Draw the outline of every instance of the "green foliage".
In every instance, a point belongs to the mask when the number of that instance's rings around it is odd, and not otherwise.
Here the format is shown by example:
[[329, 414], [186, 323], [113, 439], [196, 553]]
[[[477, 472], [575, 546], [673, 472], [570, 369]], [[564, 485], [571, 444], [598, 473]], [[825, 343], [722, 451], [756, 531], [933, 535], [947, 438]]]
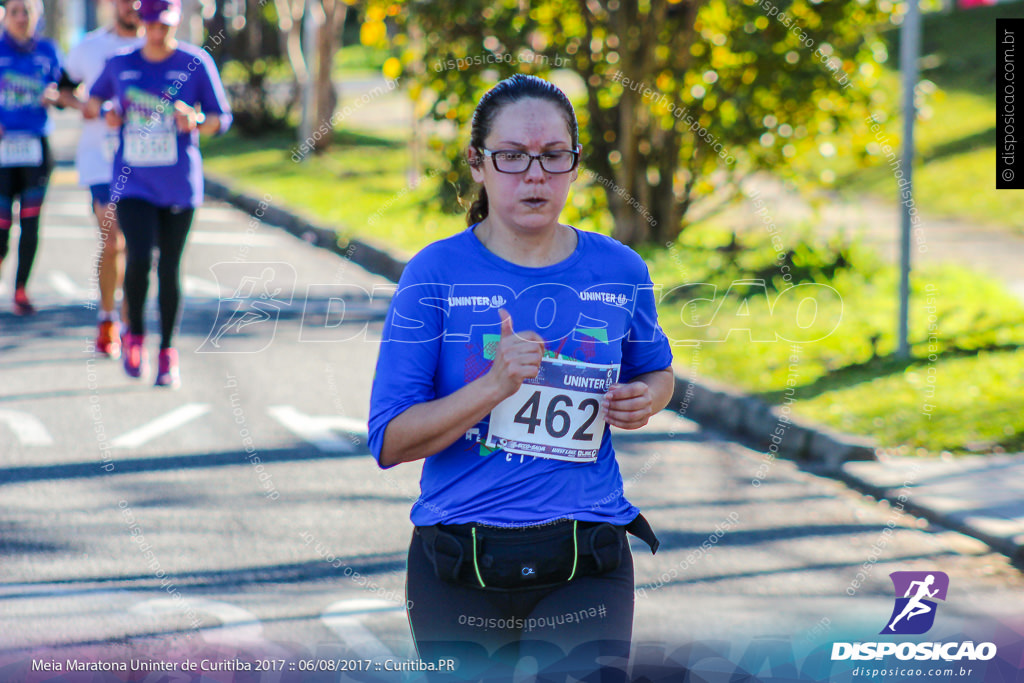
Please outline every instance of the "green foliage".
[[[680, 374], [713, 377], [758, 394], [773, 404], [794, 397], [796, 413], [844, 431], [871, 436], [886, 448], [904, 447], [929, 451], [1018, 450], [1024, 446], [1024, 395], [1018, 390], [1024, 380], [1024, 307], [1000, 284], [961, 267], [922, 267], [913, 272], [910, 329], [912, 359], [905, 362], [894, 357], [897, 271], [861, 245], [817, 244], [808, 232], [801, 244], [809, 262], [827, 266], [842, 257], [848, 263], [823, 280], [826, 267], [807, 281], [833, 288], [835, 296], [822, 289], [815, 292], [814, 321], [810, 322], [808, 303], [786, 293], [790, 283], [775, 281], [775, 287], [738, 287], [729, 285], [756, 275], [760, 263], [775, 258], [772, 246], [747, 247], [747, 262], [730, 263], [719, 250], [731, 240], [728, 232], [702, 226], [685, 233], [676, 245], [648, 255], [653, 279], [664, 286], [659, 320], [674, 343], [675, 366]], [[715, 287], [676, 289], [679, 282], [713, 283]]]
[[289, 77], [292, 71], [282, 55], [276, 27], [276, 10], [273, 3], [250, 3], [228, 7], [228, 12], [215, 17], [215, 25], [219, 25], [219, 32], [227, 33], [219, 56], [226, 89], [232, 103], [234, 126], [237, 130], [250, 137], [259, 137], [287, 128], [289, 105], [273, 98], [267, 88], [271, 82]]
[[[566, 86], [577, 102], [586, 167], [615, 184], [599, 188], [613, 219], [615, 236], [628, 243], [672, 240], [685, 224], [687, 210], [754, 170], [769, 168], [785, 171], [800, 154], [818, 154], [813, 137], [845, 128], [862, 128], [879, 67], [888, 56], [874, 29], [887, 21], [889, 3], [795, 0], [770, 3], [765, 0], [693, 0], [681, 2], [622, 0], [580, 3], [558, 0], [526, 4], [501, 0], [401, 4], [394, 49], [424, 116], [452, 124], [457, 134], [439, 135], [429, 144], [451, 163], [457, 188], [469, 187], [468, 172], [457, 162], [476, 101], [495, 81], [519, 72], [551, 77]], [[454, 209], [450, 184], [437, 187], [445, 208]], [[653, 220], [646, 220], [617, 189], [646, 209]], [[784, 11], [785, 21], [770, 12]], [[393, 8], [393, 2], [370, 5]]]
[[[917, 207], [928, 217], [956, 216], [972, 227], [986, 225], [1024, 233], [1024, 193], [995, 190], [994, 176], [996, 103], [993, 96], [996, 64], [995, 39], [995, 17], [1005, 16], [1015, 5], [1003, 5], [924, 15], [922, 34], [921, 82], [918, 87], [918, 115], [914, 138], [919, 160], [914, 175], [914, 194]], [[882, 73], [871, 108], [882, 125], [879, 132], [856, 136], [847, 130], [819, 138], [819, 143], [836, 149], [832, 156], [809, 155], [799, 158], [800, 185], [806, 189], [822, 184], [854, 201], [868, 193], [893, 201], [900, 200], [892, 163], [882, 149], [887, 142], [898, 156], [903, 137], [899, 103], [901, 84], [894, 59]], [[883, 35], [889, 54], [897, 55], [899, 30], [891, 30]], [[1018, 14], [1024, 4], [1016, 2]]]

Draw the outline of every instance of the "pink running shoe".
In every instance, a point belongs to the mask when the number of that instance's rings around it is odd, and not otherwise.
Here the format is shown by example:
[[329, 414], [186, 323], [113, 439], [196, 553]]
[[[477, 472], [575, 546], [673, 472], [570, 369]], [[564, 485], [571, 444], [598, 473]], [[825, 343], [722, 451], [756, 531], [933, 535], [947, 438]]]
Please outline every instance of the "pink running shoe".
[[125, 337], [125, 342], [123, 350], [123, 364], [125, 372], [131, 377], [136, 378], [140, 377], [148, 371], [148, 360], [147, 353], [143, 345], [144, 339], [144, 335], [137, 335], [129, 333]]
[[160, 349], [158, 363], [158, 370], [155, 382], [155, 386], [165, 386], [174, 389], [179, 388], [181, 384], [178, 363], [178, 355], [176, 349], [172, 348]]

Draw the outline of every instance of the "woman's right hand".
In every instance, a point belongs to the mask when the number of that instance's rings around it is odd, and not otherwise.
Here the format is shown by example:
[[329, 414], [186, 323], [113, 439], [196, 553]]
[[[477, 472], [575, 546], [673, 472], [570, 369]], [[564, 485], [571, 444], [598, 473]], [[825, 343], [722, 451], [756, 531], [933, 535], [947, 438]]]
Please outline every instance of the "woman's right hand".
[[545, 343], [542, 337], [534, 331], [514, 332], [511, 315], [504, 309], [498, 309], [501, 320], [501, 337], [496, 349], [493, 364], [486, 376], [498, 387], [502, 400], [516, 393], [525, 379], [535, 378], [538, 374], [545, 347]]
[[81, 109], [82, 114], [84, 119], [90, 120], [97, 119], [100, 115], [102, 106], [102, 102], [97, 98], [91, 98], [85, 102]]

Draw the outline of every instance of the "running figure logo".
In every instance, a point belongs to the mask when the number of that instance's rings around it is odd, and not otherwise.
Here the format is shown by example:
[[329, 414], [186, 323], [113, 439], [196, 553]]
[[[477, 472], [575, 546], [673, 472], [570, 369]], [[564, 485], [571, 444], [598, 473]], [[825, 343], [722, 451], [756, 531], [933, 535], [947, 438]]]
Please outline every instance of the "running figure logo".
[[290, 306], [297, 277], [294, 269], [290, 264], [279, 262], [220, 262], [211, 267], [219, 286], [231, 282], [232, 296], [219, 300], [217, 315], [206, 338], [197, 350], [198, 354], [223, 352], [250, 353], [261, 351], [269, 346], [275, 336], [277, 324], [283, 308]]
[[933, 626], [937, 605], [936, 600], [946, 600], [949, 583], [948, 575], [940, 571], [898, 571], [890, 574], [896, 595], [894, 608], [886, 626], [880, 633], [887, 634], [913, 635], [926, 633]]

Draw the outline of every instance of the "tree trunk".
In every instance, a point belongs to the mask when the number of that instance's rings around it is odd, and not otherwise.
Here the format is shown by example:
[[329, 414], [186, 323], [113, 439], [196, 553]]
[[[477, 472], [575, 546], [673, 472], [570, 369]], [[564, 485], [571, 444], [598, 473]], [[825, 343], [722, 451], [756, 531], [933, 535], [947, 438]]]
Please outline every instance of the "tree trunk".
[[45, 20], [45, 35], [58, 43], [62, 43], [64, 28], [63, 3], [58, 0], [44, 0], [43, 4], [43, 8]]
[[[655, 239], [663, 242], [679, 235], [691, 185], [685, 182], [686, 194], [676, 191], [676, 184], [685, 137], [692, 135], [682, 121], [675, 120], [667, 129], [650, 110], [660, 101], [681, 105], [680, 93], [662, 94], [656, 88], [657, 76], [669, 62], [674, 73], [683, 73], [690, 60], [690, 47], [694, 37], [693, 24], [697, 11], [707, 0], [692, 0], [674, 5], [662, 0], [654, 0], [642, 8], [639, 0], [622, 0], [598, 4], [591, 0], [579, 0], [579, 7], [587, 29], [581, 49], [590, 50], [596, 36], [595, 27], [609, 27], [605, 35], [617, 36], [615, 71], [598, 74], [589, 59], [582, 75], [588, 90], [587, 106], [592, 123], [602, 135], [592, 135], [590, 144], [593, 151], [588, 162], [602, 177], [612, 180], [614, 184], [602, 183], [610, 212], [614, 221], [613, 236], [626, 244], [635, 245]], [[600, 92], [612, 76], [623, 85], [622, 95], [613, 110], [600, 109]], [[674, 29], [668, 59], [658, 57], [659, 33], [670, 22]], [[603, 48], [591, 58], [607, 56], [607, 49]], [[614, 164], [609, 157], [615, 151], [620, 156]]]
[[[341, 30], [347, 13], [347, 5], [339, 0], [323, 0], [324, 20], [320, 28], [317, 45], [316, 96], [315, 102], [314, 127], [331, 122], [339, 97], [332, 80], [332, 70], [334, 57], [339, 47]], [[329, 148], [333, 138], [333, 126], [329, 126], [332, 130], [329, 134], [322, 136], [315, 146], [317, 153], [322, 152]]]
[[299, 100], [302, 91], [310, 76], [302, 51], [301, 37], [304, 0], [274, 0], [278, 18], [279, 36], [282, 54], [286, 55], [287, 59], [292, 71], [293, 78], [291, 100], [286, 111], [291, 111]]

